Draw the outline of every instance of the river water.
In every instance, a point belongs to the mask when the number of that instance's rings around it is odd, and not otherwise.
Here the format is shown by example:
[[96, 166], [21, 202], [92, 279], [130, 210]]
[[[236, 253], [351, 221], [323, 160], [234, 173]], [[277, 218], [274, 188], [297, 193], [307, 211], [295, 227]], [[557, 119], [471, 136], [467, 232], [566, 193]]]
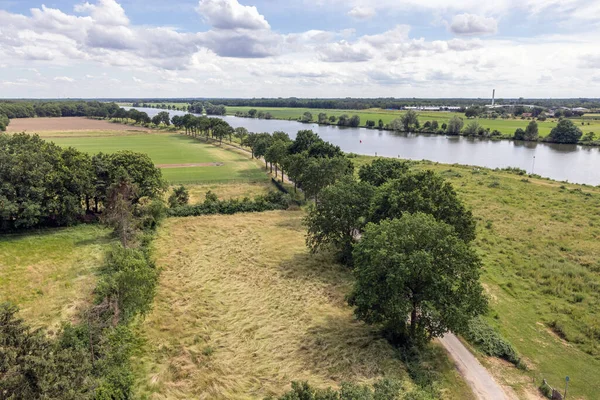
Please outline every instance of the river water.
[[[502, 140], [497, 141], [473, 138], [438, 135], [416, 134], [407, 134], [362, 128], [341, 128], [334, 126], [301, 123], [296, 121], [255, 119], [226, 116], [222, 117], [233, 127], [244, 127], [253, 132], [267, 132], [282, 131], [287, 132], [293, 139], [299, 130], [310, 129], [319, 134], [321, 138], [340, 147], [343, 151], [364, 155], [374, 155], [419, 160], [428, 160], [442, 163], [472, 165], [492, 168], [515, 167], [556, 180], [595, 185], [600, 185], [600, 148], [574, 145], [551, 144]], [[136, 108], [152, 117], [162, 110], [147, 108]], [[170, 115], [185, 115], [180, 111], [169, 111]]]

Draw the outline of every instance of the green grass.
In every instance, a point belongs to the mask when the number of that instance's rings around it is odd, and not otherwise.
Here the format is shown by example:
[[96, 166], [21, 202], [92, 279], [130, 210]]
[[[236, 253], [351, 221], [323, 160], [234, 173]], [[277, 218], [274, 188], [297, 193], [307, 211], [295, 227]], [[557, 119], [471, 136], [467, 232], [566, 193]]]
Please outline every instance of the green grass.
[[[478, 222], [478, 236], [474, 243], [483, 260], [484, 266], [482, 280], [491, 299], [491, 311], [487, 319], [514, 345], [532, 371], [526, 374], [509, 366], [503, 366], [504, 378], [519, 391], [531, 386], [531, 379], [524, 379], [524, 375], [535, 379], [537, 386], [544, 377], [554, 386], [561, 386], [567, 374], [572, 378], [568, 389], [574, 397], [594, 399], [600, 391], [600, 261], [597, 256], [600, 252], [600, 189], [588, 186], [566, 184], [480, 168], [419, 162], [417, 168], [432, 169], [446, 177], [472, 211]], [[354, 159], [357, 166], [373, 159], [367, 156]]]
[[74, 317], [83, 304], [91, 300], [92, 291], [95, 286], [96, 279], [94, 273], [101, 263], [105, 249], [112, 241], [108, 230], [97, 225], [81, 225], [70, 228], [40, 230], [24, 234], [0, 235], [0, 302], [9, 301], [19, 306], [21, 310], [20, 315], [34, 326], [54, 329], [64, 322]]
[[148, 154], [156, 165], [172, 164], [220, 163], [224, 165], [218, 166], [163, 168], [163, 175], [169, 183], [191, 183], [235, 181], [242, 182], [256, 182], [265, 181], [269, 178], [246, 155], [231, 151], [224, 151], [217, 146], [180, 134], [144, 134], [140, 135], [118, 135], [98, 137], [83, 137], [55, 138], [49, 139], [63, 147], [71, 146], [90, 154], [94, 154], [100, 152], [111, 153], [121, 150], [130, 150]]
[[[249, 107], [227, 107], [227, 114], [234, 115], [237, 111], [246, 112], [253, 108], [261, 111], [271, 113], [275, 119], [297, 120], [306, 112], [311, 112], [314, 121], [316, 121], [319, 113], [324, 112], [329, 116], [334, 115], [338, 117], [343, 114], [351, 115], [359, 115], [361, 122], [361, 126], [364, 126], [367, 120], [373, 120], [377, 124], [380, 118], [386, 125], [396, 118], [400, 118], [404, 113], [403, 111], [397, 111], [377, 109], [359, 110], [341, 110], [325, 109], [291, 108]], [[505, 119], [478, 119], [481, 125], [492, 130], [497, 130], [504, 134], [513, 134], [517, 128], [525, 129], [527, 125], [530, 121], [519, 119]], [[466, 123], [470, 122], [465, 118], [464, 113], [442, 112], [418, 112], [420, 123], [437, 120], [440, 125], [447, 122], [454, 116], [458, 116], [464, 119]], [[573, 120], [582, 130], [585, 133], [592, 131], [600, 135], [600, 120], [586, 120], [582, 127], [580, 118], [574, 118]], [[540, 138], [548, 135], [553, 127], [556, 126], [556, 120], [552, 119], [545, 121], [538, 121]], [[586, 124], [590, 121], [590, 125]]]

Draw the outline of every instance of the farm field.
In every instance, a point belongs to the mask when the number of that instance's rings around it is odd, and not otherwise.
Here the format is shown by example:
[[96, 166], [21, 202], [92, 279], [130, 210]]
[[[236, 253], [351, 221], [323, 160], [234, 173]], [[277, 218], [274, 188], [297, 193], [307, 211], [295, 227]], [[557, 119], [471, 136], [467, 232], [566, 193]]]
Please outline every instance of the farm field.
[[[246, 156], [232, 151], [224, 151], [216, 146], [179, 134], [161, 133], [163, 134], [101, 136], [87, 137], [80, 135], [76, 137], [55, 137], [50, 140], [63, 147], [71, 146], [85, 152], [92, 154], [100, 152], [110, 153], [122, 150], [129, 150], [148, 154], [157, 165], [162, 166], [172, 165], [176, 167], [162, 168], [163, 175], [169, 183], [191, 183], [237, 181], [242, 182], [256, 182], [267, 181], [268, 177]], [[216, 162], [220, 165], [188, 166], [184, 164], [211, 164]]]
[[[338, 117], [343, 114], [351, 115], [359, 115], [361, 120], [361, 126], [364, 126], [367, 120], [372, 120], [376, 123], [381, 119], [386, 124], [403, 115], [404, 111], [374, 109], [364, 110], [339, 110], [325, 109], [291, 108], [247, 107], [227, 107], [227, 115], [234, 115], [237, 111], [246, 112], [252, 108], [265, 112], [269, 112], [277, 119], [289, 119], [296, 120], [302, 116], [304, 112], [310, 112], [313, 116], [313, 120], [317, 120], [318, 113], [324, 112], [329, 116], [334, 115]], [[494, 120], [490, 119], [478, 119], [479, 123], [485, 128], [489, 128], [492, 130], [497, 130], [505, 134], [513, 134], [518, 127], [524, 129], [530, 121], [518, 119], [498, 119]], [[419, 120], [421, 124], [427, 121], [432, 121], [436, 120], [440, 124], [447, 122], [454, 116], [458, 116], [464, 119], [466, 124], [468, 122], [463, 113], [443, 112], [417, 112], [419, 116]], [[600, 135], [600, 120], [585, 120], [585, 125], [581, 125], [581, 118], [574, 118], [573, 120], [580, 128], [585, 133], [592, 132]], [[556, 124], [556, 120], [552, 119], [545, 121], [538, 121], [539, 131], [540, 138], [547, 136]], [[589, 121], [590, 125], [586, 125]]]
[[[484, 359], [484, 363], [506, 383], [520, 393], [527, 388], [534, 391], [544, 377], [553, 386], [564, 388], [564, 376], [570, 376], [569, 393], [576, 398], [595, 399], [600, 391], [600, 266], [597, 256], [600, 252], [600, 217], [597, 212], [600, 202], [600, 189], [588, 186], [565, 184], [479, 168], [421, 162], [416, 167], [435, 170], [447, 178], [473, 213], [478, 222], [477, 238], [474, 243], [482, 257], [484, 265], [482, 280], [491, 300], [489, 320], [515, 347], [524, 358], [530, 372], [524, 372], [493, 359]], [[357, 166], [374, 159], [369, 157], [359, 157], [354, 159]]]
[[[304, 244], [303, 210], [264, 213], [168, 219], [160, 229], [155, 243], [157, 262], [162, 272], [153, 310], [138, 329], [145, 342], [145, 351], [134, 363], [137, 367], [137, 396], [144, 398], [186, 398], [241, 399], [260, 398], [288, 390], [291, 380], [307, 380], [318, 386], [337, 385], [343, 381], [372, 382], [383, 376], [399, 378], [412, 385], [394, 349], [372, 328], [355, 320], [345, 298], [351, 284], [351, 275], [348, 270], [331, 262], [330, 257], [310, 255]], [[468, 398], [472, 396], [452, 365], [438, 347], [437, 369], [443, 373], [445, 398]]]
[[20, 316], [36, 327], [58, 328], [61, 322], [65, 322], [71, 319], [82, 305], [91, 300], [92, 292], [96, 282], [95, 271], [102, 261], [104, 252], [113, 240], [109, 235], [110, 230], [97, 225], [81, 225], [70, 228], [42, 230], [26, 234], [0, 235], [0, 302], [10, 301], [20, 306]]
[[49, 135], [52, 134], [73, 134], [76, 132], [82, 133], [97, 132], [104, 132], [108, 131], [113, 133], [120, 132], [150, 132], [151, 129], [139, 126], [131, 126], [120, 124], [110, 122], [106, 120], [100, 120], [83, 117], [63, 117], [61, 118], [16, 118], [11, 120], [7, 128], [7, 132], [11, 133], [19, 132], [36, 133]]

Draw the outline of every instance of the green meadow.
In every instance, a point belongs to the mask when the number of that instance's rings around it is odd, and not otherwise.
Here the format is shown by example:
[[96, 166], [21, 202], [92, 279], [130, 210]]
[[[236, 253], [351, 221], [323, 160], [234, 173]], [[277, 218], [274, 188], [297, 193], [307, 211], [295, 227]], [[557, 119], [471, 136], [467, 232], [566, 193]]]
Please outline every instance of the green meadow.
[[[143, 134], [123, 136], [118, 135], [112, 136], [106, 135], [101, 137], [80, 135], [76, 137], [54, 138], [49, 139], [61, 146], [66, 147], [70, 146], [91, 154], [100, 152], [111, 153], [121, 150], [129, 150], [148, 154], [155, 163], [160, 166], [172, 165], [176, 167], [162, 168], [163, 175], [168, 182], [173, 183], [234, 182], [258, 182], [268, 180], [267, 176], [245, 155], [231, 151], [223, 151], [216, 146], [204, 142], [181, 134]], [[197, 166], [185, 166], [181, 164], [205, 164], [208, 163], [218, 163], [223, 165]]]

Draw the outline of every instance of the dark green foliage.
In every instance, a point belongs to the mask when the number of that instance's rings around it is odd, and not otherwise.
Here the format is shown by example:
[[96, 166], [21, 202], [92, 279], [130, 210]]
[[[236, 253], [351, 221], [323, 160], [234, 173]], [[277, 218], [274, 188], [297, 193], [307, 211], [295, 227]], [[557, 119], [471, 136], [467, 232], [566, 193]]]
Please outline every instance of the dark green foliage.
[[467, 242], [475, 239], [475, 221], [470, 211], [466, 210], [450, 183], [446, 182], [442, 177], [431, 171], [407, 172], [398, 178], [390, 181], [379, 187], [373, 199], [370, 220], [375, 223], [385, 219], [398, 218], [404, 213], [412, 213], [421, 212], [430, 214], [438, 220], [453, 226], [459, 237]]
[[144, 314], [149, 312], [158, 279], [158, 271], [153, 264], [142, 251], [115, 245], [108, 253], [105, 261], [100, 270], [100, 278], [96, 290], [97, 304], [105, 303], [111, 316], [113, 327], [121, 321], [127, 322], [133, 317], [139, 314]]
[[384, 379], [374, 384], [372, 388], [366, 385], [361, 385], [344, 382], [339, 390], [335, 390], [331, 388], [323, 389], [314, 388], [306, 382], [292, 382], [292, 389], [288, 392], [281, 396], [276, 398], [278, 400], [389, 400], [412, 399], [416, 397], [408, 397], [409, 393], [403, 393], [403, 389], [400, 383], [396, 381], [388, 379]]
[[464, 332], [464, 336], [467, 340], [478, 348], [487, 355], [504, 359], [518, 366], [521, 366], [521, 360], [512, 345], [505, 339], [481, 317], [479, 316], [472, 319], [468, 324], [468, 328]]
[[442, 126], [443, 129], [445, 124], [446, 126], [446, 133], [449, 135], [459, 135], [462, 130], [464, 123], [461, 117], [453, 116], [447, 124], [444, 123]]
[[8, 117], [4, 114], [1, 114], [0, 112], [0, 131], [5, 131], [10, 122]]
[[345, 176], [337, 182], [322, 190], [319, 195], [319, 200], [311, 209], [305, 220], [308, 230], [306, 241], [309, 248], [314, 252], [330, 245], [336, 250], [341, 261], [348, 265], [352, 265], [352, 246], [358, 235], [366, 223], [366, 217], [368, 213], [371, 199], [374, 193], [374, 188], [367, 182], [357, 182], [352, 176]]
[[106, 202], [109, 190], [122, 179], [129, 179], [137, 188], [135, 203], [141, 196], [157, 198], [164, 189], [164, 184], [160, 170], [156, 167], [147, 155], [126, 151], [119, 152], [109, 155], [99, 154], [91, 158], [86, 154], [72, 148], [64, 149], [35, 135], [19, 134], [12, 135], [0, 134], [0, 216], [0, 231], [31, 228], [38, 226], [60, 226], [73, 224], [80, 220], [86, 212], [91, 212], [91, 203], [94, 199], [96, 213], [100, 210], [100, 206]]
[[393, 179], [399, 178], [409, 170], [410, 165], [410, 161], [402, 161], [386, 158], [378, 158], [371, 163], [363, 166], [359, 169], [359, 176], [361, 180], [375, 186], [381, 186], [386, 182]]
[[516, 140], [525, 140], [525, 131], [521, 128], [517, 128], [515, 132], [513, 138]]
[[346, 175], [352, 174], [354, 168], [352, 162], [344, 156], [339, 156], [331, 158], [321, 158], [309, 157], [300, 176], [299, 182], [306, 196], [318, 200], [318, 195], [321, 190]]
[[557, 143], [577, 143], [581, 137], [583, 133], [571, 120], [567, 119], [562, 119], [558, 122], [557, 126], [552, 129], [547, 139], [549, 141]]
[[94, 381], [90, 376], [92, 368], [89, 356], [85, 348], [73, 346], [68, 343], [50, 339], [43, 330], [33, 330], [26, 326], [22, 320], [16, 317], [17, 307], [6, 303], [0, 305], [0, 399], [88, 399], [92, 398]]
[[538, 125], [536, 121], [531, 121], [528, 125], [525, 131], [525, 140], [532, 141], [533, 141], [537, 140], [539, 136], [539, 132]]
[[188, 204], [189, 200], [189, 194], [187, 190], [183, 185], [179, 187], [175, 188], [173, 192], [170, 196], [168, 200], [169, 207], [172, 208], [183, 206]]
[[486, 310], [486, 302], [479, 280], [481, 262], [473, 249], [456, 235], [452, 227], [435, 219], [430, 215], [420, 213], [414, 214], [405, 213], [400, 218], [367, 225], [361, 241], [356, 244], [353, 251], [355, 283], [348, 303], [356, 307], [355, 313], [358, 318], [370, 324], [382, 325], [390, 336], [391, 340], [402, 343], [409, 341], [420, 346], [433, 337], [438, 337], [449, 331], [463, 331], [470, 319]]
[[168, 215], [174, 217], [181, 217], [220, 214], [232, 214], [244, 212], [261, 212], [271, 210], [277, 210], [286, 209], [289, 205], [290, 200], [288, 195], [281, 192], [277, 192], [273, 191], [264, 196], [258, 196], [251, 200], [247, 198], [240, 200], [236, 199], [224, 200], [220, 201], [214, 194], [208, 191], [206, 200], [203, 203], [168, 209]]

